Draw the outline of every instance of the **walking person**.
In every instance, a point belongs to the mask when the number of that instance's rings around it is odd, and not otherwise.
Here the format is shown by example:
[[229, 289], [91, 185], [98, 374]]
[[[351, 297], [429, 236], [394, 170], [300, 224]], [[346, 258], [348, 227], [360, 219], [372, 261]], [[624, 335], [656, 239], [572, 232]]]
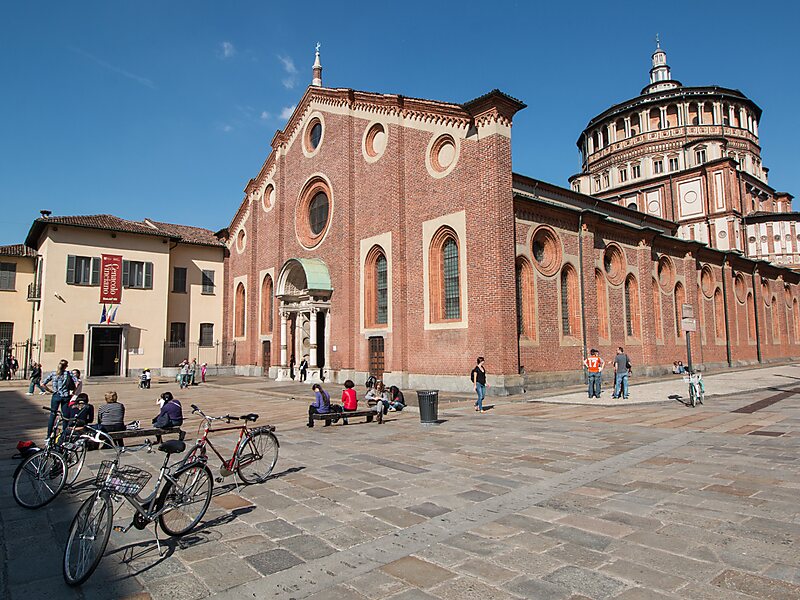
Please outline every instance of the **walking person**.
[[599, 399], [601, 394], [602, 377], [602, 373], [604, 366], [604, 360], [600, 357], [597, 349], [591, 349], [590, 354], [583, 362], [588, 372], [588, 396], [590, 399], [594, 397]]
[[205, 361], [201, 366], [201, 383], [206, 383], [207, 365]]
[[613, 398], [617, 399], [621, 397], [628, 400], [629, 394], [629, 378], [631, 370], [631, 365], [630, 360], [623, 347], [618, 347], [614, 362], [615, 386]]
[[[308, 413], [308, 421], [307, 426], [313, 429], [314, 425], [312, 415], [317, 414], [327, 414], [331, 412], [330, 403], [330, 395], [322, 389], [320, 385], [315, 383], [312, 387], [312, 389], [315, 393], [315, 401], [309, 406]], [[328, 426], [328, 421], [325, 426]]]
[[41, 384], [42, 372], [42, 368], [40, 364], [36, 362], [32, 362], [32, 368], [30, 378], [30, 382], [29, 389], [26, 395], [33, 395], [34, 389], [38, 387], [40, 395], [46, 394], [45, 388]]
[[[59, 363], [56, 371], [53, 371], [43, 382], [43, 386], [48, 393], [52, 393], [51, 403], [50, 407], [52, 411], [60, 410], [62, 413], [68, 405], [71, 393], [76, 388], [76, 383], [71, 372], [68, 369], [68, 361], [63, 359]], [[55, 413], [51, 411], [48, 423], [47, 435], [49, 437], [52, 432], [56, 417]], [[52, 389], [48, 387], [49, 382], [53, 382]]]
[[485, 357], [479, 356], [476, 361], [476, 366], [472, 371], [470, 375], [471, 380], [473, 383], [473, 387], [477, 395], [477, 399], [475, 405], [475, 411], [480, 412], [486, 412], [483, 408], [483, 400], [485, 396], [486, 382]]
[[306, 381], [307, 377], [307, 372], [309, 364], [304, 356], [299, 365], [300, 378], [299, 381], [302, 382]]

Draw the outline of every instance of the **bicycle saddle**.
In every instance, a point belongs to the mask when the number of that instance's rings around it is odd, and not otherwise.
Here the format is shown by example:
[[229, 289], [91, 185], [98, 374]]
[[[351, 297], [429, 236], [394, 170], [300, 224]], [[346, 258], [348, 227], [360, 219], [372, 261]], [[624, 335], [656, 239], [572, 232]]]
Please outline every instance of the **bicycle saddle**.
[[241, 415], [240, 418], [244, 420], [254, 422], [258, 419], [259, 415], [254, 413], [250, 413], [246, 415]]
[[186, 447], [185, 442], [177, 440], [170, 440], [160, 444], [158, 450], [168, 454], [177, 453], [181, 453], [185, 451]]

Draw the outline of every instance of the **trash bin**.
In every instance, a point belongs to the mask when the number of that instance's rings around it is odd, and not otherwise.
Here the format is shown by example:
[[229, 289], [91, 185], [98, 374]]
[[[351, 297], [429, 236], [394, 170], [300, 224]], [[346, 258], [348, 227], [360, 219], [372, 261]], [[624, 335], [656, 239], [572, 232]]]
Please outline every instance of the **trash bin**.
[[421, 423], [429, 424], [436, 423], [438, 419], [438, 390], [420, 390], [417, 391], [420, 419]]

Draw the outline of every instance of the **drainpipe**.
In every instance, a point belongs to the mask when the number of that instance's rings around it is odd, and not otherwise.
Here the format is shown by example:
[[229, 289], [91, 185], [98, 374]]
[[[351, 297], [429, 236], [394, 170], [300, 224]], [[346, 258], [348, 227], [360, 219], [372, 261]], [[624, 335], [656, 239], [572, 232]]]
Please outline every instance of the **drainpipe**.
[[[580, 265], [579, 274], [580, 298], [581, 308], [583, 353], [583, 358], [586, 359], [587, 355], [587, 339], [586, 316], [585, 305], [584, 282], [584, 270], [583, 247], [583, 236], [582, 229], [584, 212], [582, 211], [579, 215], [578, 233], [579, 237], [579, 261]], [[588, 377], [586, 368], [584, 365], [584, 382], [588, 382]]]
[[[517, 269], [516, 258], [517, 231], [516, 222], [516, 206], [514, 207], [513, 224], [513, 233], [514, 255], [515, 288], [515, 308], [519, 310], [519, 303], [517, 300], [517, 295], [519, 287], [519, 284], [516, 280]], [[521, 354], [521, 350], [520, 346], [521, 338], [519, 331], [519, 321], [521, 317], [518, 313], [517, 316], [516, 314], [517, 319], [515, 323], [515, 328], [517, 331], [517, 338], [518, 338], [516, 346], [517, 354], [518, 375], [522, 375]]]
[[759, 328], [758, 309], [758, 302], [756, 297], [757, 291], [755, 274], [757, 270], [757, 264], [755, 264], [751, 274], [753, 291], [753, 304], [754, 316], [755, 332], [757, 351], [757, 359], [759, 363], [762, 363], [762, 357]]
[[725, 273], [725, 268], [728, 257], [726, 253], [723, 258], [721, 273], [722, 283], [723, 302], [724, 322], [726, 342], [726, 352], [728, 367], [732, 367], [731, 344], [729, 325], [728, 298], [727, 287]]

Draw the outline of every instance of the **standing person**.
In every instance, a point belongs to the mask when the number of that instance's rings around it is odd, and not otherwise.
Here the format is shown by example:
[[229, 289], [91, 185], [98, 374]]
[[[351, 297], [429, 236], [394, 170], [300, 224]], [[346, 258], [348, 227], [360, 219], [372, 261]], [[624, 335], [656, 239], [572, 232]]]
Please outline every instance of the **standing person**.
[[588, 373], [588, 396], [590, 399], [594, 397], [599, 399], [601, 394], [602, 377], [602, 373], [604, 366], [604, 360], [600, 357], [597, 349], [591, 349], [590, 356], [582, 362], [587, 369]]
[[624, 351], [623, 347], [618, 347], [614, 361], [615, 383], [615, 388], [613, 398], [618, 399], [621, 395], [623, 399], [628, 399], [629, 395], [629, 377], [631, 369], [631, 365], [629, 357]]
[[180, 384], [180, 388], [187, 388], [189, 385], [190, 372], [190, 368], [188, 360], [182, 362], [180, 373], [181, 379]]
[[196, 383], [195, 379], [196, 375], [197, 365], [197, 360], [196, 358], [192, 360], [190, 367], [189, 376], [190, 374], [190, 385], [195, 387]]
[[477, 395], [477, 399], [475, 405], [475, 411], [480, 412], [486, 412], [483, 408], [483, 400], [485, 396], [486, 382], [485, 360], [483, 356], [479, 356], [476, 361], [476, 367], [471, 371], [470, 378], [473, 384], [473, 387]]
[[[63, 359], [59, 363], [56, 371], [49, 374], [42, 384], [48, 393], [52, 393], [51, 403], [50, 407], [52, 411], [61, 410], [62, 413], [68, 405], [71, 393], [76, 388], [76, 383], [71, 372], [68, 369], [68, 361]], [[51, 412], [48, 423], [47, 433], [49, 437], [52, 432], [56, 417], [55, 412]], [[51, 389], [47, 386], [52, 380], [53, 388]]]
[[304, 356], [299, 365], [300, 378], [300, 382], [306, 381], [307, 375], [308, 366], [309, 366], [308, 362]]
[[81, 378], [81, 372], [77, 369], [73, 369], [72, 372], [73, 378], [75, 382], [75, 388], [72, 393], [72, 398], [70, 399], [74, 402], [78, 395], [82, 393], [82, 388], [83, 382]]
[[147, 368], [144, 373], [145, 377], [145, 389], [150, 389], [151, 387], [152, 376], [149, 368]]
[[295, 378], [295, 373], [294, 369], [295, 365], [295, 357], [293, 353], [292, 355], [289, 362], [289, 371], [290, 377], [293, 381]]
[[19, 367], [19, 365], [17, 360], [14, 356], [10, 356], [10, 375], [9, 379], [15, 379], [16, 377], [16, 373]]
[[206, 383], [207, 364], [205, 361], [201, 366], [201, 383]]
[[[355, 384], [352, 380], [349, 379], [344, 382], [344, 389], [342, 393], [342, 398], [343, 412], [353, 412], [357, 410], [358, 401], [356, 392], [354, 388]], [[344, 425], [348, 425], [348, 420], [346, 417], [342, 419]]]
[[[330, 413], [330, 395], [322, 389], [320, 385], [315, 383], [312, 387], [312, 389], [315, 393], [315, 401], [309, 406], [307, 427], [314, 427], [314, 423], [312, 419], [312, 415], [317, 414], [326, 414]], [[329, 425], [327, 422], [325, 426]]]
[[34, 390], [37, 386], [40, 391], [40, 396], [46, 393], [45, 389], [41, 384], [42, 372], [42, 368], [39, 363], [33, 362], [32, 367], [30, 378], [30, 382], [29, 389], [26, 395], [33, 395]]

